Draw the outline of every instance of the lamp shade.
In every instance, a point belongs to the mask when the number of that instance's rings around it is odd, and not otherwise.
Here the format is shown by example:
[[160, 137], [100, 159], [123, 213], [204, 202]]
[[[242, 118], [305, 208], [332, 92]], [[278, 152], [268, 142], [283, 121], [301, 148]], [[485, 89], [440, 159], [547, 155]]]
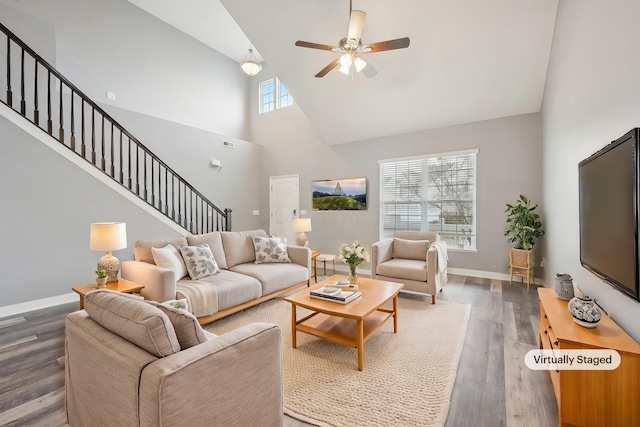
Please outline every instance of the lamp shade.
[[255, 60], [253, 53], [253, 49], [251, 47], [248, 51], [248, 55], [242, 63], [240, 64], [243, 71], [249, 76], [253, 76], [259, 73], [262, 69], [262, 65]]
[[312, 231], [311, 223], [311, 219], [309, 218], [294, 218], [293, 223], [293, 230], [296, 232], [303, 232]]
[[257, 74], [261, 71], [262, 67], [262, 65], [252, 60], [246, 60], [241, 63], [241, 67], [244, 72], [249, 76], [253, 76]]
[[126, 224], [121, 222], [110, 222], [108, 223], [92, 223], [90, 229], [90, 249], [97, 251], [105, 251], [105, 252], [127, 248], [126, 229]]

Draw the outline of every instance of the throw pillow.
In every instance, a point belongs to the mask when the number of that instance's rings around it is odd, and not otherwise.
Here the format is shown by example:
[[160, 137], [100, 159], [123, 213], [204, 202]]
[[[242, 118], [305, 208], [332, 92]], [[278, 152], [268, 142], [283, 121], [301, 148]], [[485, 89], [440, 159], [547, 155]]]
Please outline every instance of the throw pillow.
[[195, 280], [221, 272], [213, 256], [208, 244], [201, 244], [203, 245], [189, 246], [180, 246], [180, 251], [184, 260], [188, 272], [191, 279]]
[[168, 243], [165, 247], [159, 248], [152, 247], [151, 250], [155, 264], [160, 267], [169, 269], [174, 272], [176, 280], [179, 280], [188, 273], [182, 257], [174, 246]]
[[180, 345], [170, 318], [159, 309], [152, 306], [145, 301], [126, 294], [109, 290], [94, 290], [85, 295], [85, 310], [92, 319], [103, 327], [151, 353], [158, 357], [164, 357], [180, 351]]
[[252, 236], [255, 250], [255, 264], [266, 263], [291, 263], [288, 253], [286, 244], [281, 242], [280, 238], [273, 238]]
[[173, 307], [164, 303], [159, 303], [152, 301], [147, 301], [152, 305], [156, 307], [166, 314], [170, 321], [175, 331], [179, 343], [182, 351], [186, 349], [207, 341], [208, 340], [196, 317], [192, 314], [184, 310]]
[[407, 239], [394, 238], [392, 258], [421, 260], [426, 261], [426, 254], [431, 243], [427, 240], [405, 240]]

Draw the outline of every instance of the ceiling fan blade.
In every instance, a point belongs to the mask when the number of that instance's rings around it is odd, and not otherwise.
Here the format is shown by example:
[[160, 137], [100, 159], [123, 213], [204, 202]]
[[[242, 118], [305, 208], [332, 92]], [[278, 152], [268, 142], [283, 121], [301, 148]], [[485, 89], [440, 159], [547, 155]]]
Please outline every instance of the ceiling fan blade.
[[320, 78], [323, 77], [329, 72], [340, 65], [340, 57], [332, 62], [315, 75], [316, 78]]
[[317, 49], [322, 50], [326, 50], [330, 51], [336, 48], [333, 46], [326, 45], [303, 41], [296, 41], [294, 46], [303, 47]]
[[408, 47], [410, 43], [410, 39], [407, 37], [375, 43], [364, 46], [357, 51], [364, 53], [371, 53], [390, 50], [400, 49]]
[[347, 41], [351, 47], [357, 47], [359, 43], [362, 33], [366, 16], [365, 12], [358, 10], [352, 10], [350, 16]]
[[362, 70], [362, 72], [367, 78], [371, 78], [376, 76], [378, 72], [377, 71], [368, 61], [367, 64]]

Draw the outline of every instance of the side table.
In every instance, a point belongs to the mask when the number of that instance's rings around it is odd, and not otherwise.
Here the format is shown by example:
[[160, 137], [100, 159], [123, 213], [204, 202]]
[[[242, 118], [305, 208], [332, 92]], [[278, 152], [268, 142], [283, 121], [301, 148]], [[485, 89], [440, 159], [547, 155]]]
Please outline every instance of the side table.
[[[105, 288], [100, 289], [107, 289], [119, 292], [128, 293], [132, 294], [139, 291], [145, 287], [145, 286], [123, 279], [119, 278], [116, 282], [108, 283]], [[98, 289], [96, 282], [91, 284], [88, 284], [72, 287], [72, 290], [77, 293], [80, 297], [80, 309], [84, 309], [84, 298], [87, 293], [94, 290]]]
[[311, 277], [315, 279], [315, 283], [317, 283], [317, 263], [316, 258], [320, 255], [320, 251], [311, 249], [312, 268]]
[[326, 272], [326, 264], [327, 262], [331, 262], [333, 267], [333, 275], [335, 275], [335, 265], [336, 255], [326, 254], [321, 254], [315, 258], [318, 261], [323, 262], [323, 271], [325, 276], [327, 275]]

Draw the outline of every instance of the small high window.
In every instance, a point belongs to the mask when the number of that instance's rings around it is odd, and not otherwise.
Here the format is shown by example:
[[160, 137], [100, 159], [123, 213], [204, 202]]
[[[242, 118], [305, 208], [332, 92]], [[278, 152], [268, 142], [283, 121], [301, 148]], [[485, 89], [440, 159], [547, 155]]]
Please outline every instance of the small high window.
[[289, 106], [293, 104], [293, 98], [286, 88], [277, 77], [261, 82], [259, 85], [259, 113], [261, 114]]

